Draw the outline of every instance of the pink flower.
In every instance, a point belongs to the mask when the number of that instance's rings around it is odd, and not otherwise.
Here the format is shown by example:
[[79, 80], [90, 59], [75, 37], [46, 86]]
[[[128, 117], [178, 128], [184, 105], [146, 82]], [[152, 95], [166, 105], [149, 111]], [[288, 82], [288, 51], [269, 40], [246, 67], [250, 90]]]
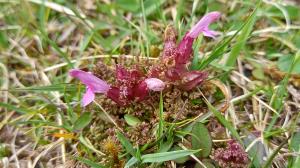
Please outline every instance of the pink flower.
[[205, 80], [208, 75], [206, 72], [198, 71], [188, 71], [186, 64], [189, 62], [193, 51], [192, 46], [194, 41], [201, 32], [205, 36], [214, 38], [217, 33], [209, 29], [209, 25], [217, 20], [222, 15], [218, 12], [210, 12], [201, 19], [183, 38], [176, 47], [176, 31], [170, 27], [166, 29], [164, 40], [164, 49], [162, 57], [162, 64], [154, 66], [146, 76], [137, 66], [131, 69], [127, 69], [119, 65], [116, 66], [116, 86], [111, 86], [104, 81], [98, 78], [90, 73], [75, 69], [70, 71], [71, 76], [79, 79], [82, 83], [86, 85], [86, 92], [83, 97], [82, 101], [82, 105], [85, 106], [92, 102], [95, 97], [95, 93], [100, 93], [104, 94], [119, 105], [126, 105], [133, 101], [142, 101], [147, 97], [150, 91], [162, 91], [165, 87], [165, 83], [157, 78], [161, 78], [173, 82], [173, 84], [179, 84], [182, 89], [191, 90]]
[[188, 34], [187, 32], [187, 36], [188, 36], [195, 39], [195, 37], [196, 39], [201, 32], [202, 32], [204, 36], [206, 36], [214, 38], [217, 34], [216, 32], [209, 29], [209, 25], [219, 19], [221, 15], [220, 13], [215, 11], [216, 12], [211, 12], [207, 14], [199, 21], [198, 22], [195, 26], [194, 25]]
[[82, 106], [86, 106], [92, 102], [95, 97], [95, 93], [100, 93], [104, 94], [119, 105], [123, 106], [126, 105], [132, 101], [137, 100], [139, 101], [144, 100], [151, 90], [154, 91], [159, 91], [163, 90], [165, 86], [164, 82], [159, 79], [155, 78], [150, 78], [144, 79], [142, 73], [135, 69], [128, 70], [121, 66], [116, 66], [116, 72], [117, 86], [111, 86], [104, 81], [95, 76], [91, 73], [76, 69], [70, 70], [69, 74], [73, 77], [79, 79], [82, 83], [86, 85], [86, 92], [83, 97], [82, 102]]
[[181, 41], [178, 46], [178, 53], [175, 58], [176, 62], [176, 64], [186, 64], [189, 60], [192, 53], [192, 47], [194, 40], [201, 34], [199, 33], [203, 33], [204, 36], [206, 36], [214, 38], [217, 34], [216, 32], [209, 29], [209, 25], [219, 19], [221, 15], [219, 12], [211, 12], [207, 14], [196, 24], [196, 25], [192, 27], [190, 31], [187, 33], [186, 34]]
[[179, 84], [182, 89], [187, 90], [191, 90], [197, 86], [206, 79], [208, 75], [206, 72], [198, 71], [189, 71], [186, 64], [190, 62], [190, 58], [193, 52], [193, 48], [192, 48], [194, 40], [198, 37], [200, 33], [204, 33], [202, 35], [214, 38], [217, 33], [209, 29], [209, 25], [219, 19], [221, 15], [219, 12], [210, 12], [203, 17], [196, 25], [192, 27], [190, 31], [186, 33], [186, 34], [176, 47], [176, 34], [175, 30], [170, 27], [167, 27], [165, 32], [164, 39], [164, 48], [162, 57], [161, 57], [163, 65], [154, 66], [150, 72], [150, 77], [157, 77], [164, 76], [168, 80], [175, 84]]
[[107, 94], [107, 93], [110, 89], [110, 85], [108, 84], [104, 81], [91, 74], [91, 73], [76, 69], [73, 69], [69, 71], [70, 76], [71, 76], [79, 79], [82, 83], [86, 85], [86, 92], [83, 97], [82, 101], [82, 105], [85, 106], [92, 102], [93, 101], [95, 97], [95, 93], [102, 93]]
[[116, 68], [117, 80], [118, 88], [120, 88], [120, 99], [126, 104], [127, 104], [129, 99], [131, 101], [136, 99], [140, 101], [145, 99], [144, 98], [148, 95], [149, 90], [156, 91], [160, 91], [164, 89], [164, 82], [159, 79], [155, 78], [150, 78], [144, 79], [144, 74], [142, 74], [138, 68], [129, 69], [125, 69], [125, 68], [119, 65]]

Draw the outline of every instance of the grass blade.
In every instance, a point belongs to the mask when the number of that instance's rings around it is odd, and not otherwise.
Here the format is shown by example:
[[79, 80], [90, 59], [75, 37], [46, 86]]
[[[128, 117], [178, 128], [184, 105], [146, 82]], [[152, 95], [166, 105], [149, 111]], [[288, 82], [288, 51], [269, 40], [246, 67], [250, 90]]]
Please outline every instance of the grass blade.
[[105, 166], [99, 165], [99, 164], [92, 161], [88, 159], [80, 157], [75, 157], [75, 159], [91, 167], [92, 168], [107, 168]]
[[15, 111], [21, 114], [25, 114], [31, 112], [27, 109], [16, 107], [13, 105], [0, 102], [0, 107], [3, 107], [9, 110]]
[[[162, 91], [160, 94], [159, 110], [159, 118], [158, 133], [158, 138], [160, 138], [163, 134], [164, 121], [163, 118], [163, 102]], [[162, 144], [162, 139], [160, 142], [160, 148]]]
[[212, 105], [205, 97], [205, 101], [208, 107], [219, 121], [222, 125], [226, 127], [238, 141], [242, 144], [243, 144], [243, 143], [238, 133], [229, 121], [227, 121], [223, 115], [213, 106]]
[[190, 155], [196, 153], [194, 152], [198, 152], [198, 150], [177, 150], [179, 151], [164, 152], [160, 153], [148, 154], [142, 156], [142, 162], [145, 163], [153, 163], [162, 162], [166, 161], [173, 160]]
[[257, 11], [260, 5], [260, 3], [258, 3], [256, 7], [246, 23], [246, 24], [242, 29], [240, 34], [238, 37], [236, 42], [232, 48], [232, 49], [226, 63], [226, 65], [232, 67], [235, 65], [237, 58], [238, 57], [240, 52], [245, 45], [247, 40], [250, 35], [256, 20], [256, 17]]
[[265, 164], [264, 163], [263, 168], [267, 168], [271, 167], [272, 163], [273, 160], [283, 146], [287, 143], [288, 143], [288, 141], [290, 137], [288, 138], [280, 144], [267, 160]]
[[135, 157], [133, 157], [129, 160], [128, 161], [125, 165], [125, 166], [123, 167], [128, 168], [132, 166], [138, 162], [138, 159]]
[[243, 29], [250, 21], [255, 15], [256, 11], [258, 7], [261, 2], [262, 1], [260, 1], [254, 10], [251, 14], [247, 19], [245, 23], [235, 32], [235, 34], [226, 40], [224, 40], [224, 42], [215, 46], [219, 46], [211, 52], [211, 53], [208, 57], [208, 58], [201, 62], [199, 66], [197, 68], [198, 70], [202, 70], [203, 69], [209, 64], [216, 59], [217, 59], [223, 55], [225, 49], [229, 44], [239, 33], [239, 32], [243, 30]]
[[[289, 71], [288, 72], [285, 76], [283, 80], [281, 81], [279, 86], [278, 88], [272, 97], [276, 98], [270, 103], [273, 108], [279, 112], [277, 113], [281, 113], [281, 112], [283, 108], [283, 102], [286, 97], [287, 90], [286, 88], [288, 84], [289, 80], [289, 79], [294, 68], [296, 64], [300, 59], [300, 49], [295, 55], [292, 65], [289, 67]], [[266, 132], [270, 132], [272, 129], [277, 120], [280, 116], [276, 114], [274, 114], [270, 123], [266, 130]]]
[[91, 121], [92, 120], [92, 116], [91, 113], [87, 112], [84, 113], [75, 121], [73, 129], [76, 130], [80, 130], [87, 126]]
[[133, 147], [133, 146], [130, 142], [122, 133], [118, 132], [117, 133], [117, 137], [119, 141], [120, 141], [122, 145], [128, 153], [129, 153], [133, 156], [135, 156], [135, 152], [136, 153], [134, 148]]

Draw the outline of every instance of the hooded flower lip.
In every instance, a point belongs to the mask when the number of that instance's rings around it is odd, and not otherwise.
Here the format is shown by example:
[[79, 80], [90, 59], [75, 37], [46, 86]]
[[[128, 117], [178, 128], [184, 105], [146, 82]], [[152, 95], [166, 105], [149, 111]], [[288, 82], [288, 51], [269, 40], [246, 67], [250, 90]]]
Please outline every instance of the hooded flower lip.
[[204, 81], [208, 76], [208, 72], [198, 71], [188, 71], [187, 65], [190, 61], [191, 56], [193, 52], [193, 48], [192, 47], [195, 40], [202, 32], [204, 36], [215, 38], [217, 34], [216, 32], [209, 29], [209, 25], [219, 19], [222, 13], [214, 11], [207, 14], [200, 19], [197, 24], [193, 26], [189, 32], [188, 31], [176, 47], [176, 31], [168, 26], [165, 31], [164, 44], [164, 48], [163, 53], [161, 59], [164, 66], [160, 66], [161, 68], [155, 67], [150, 70], [151, 77], [157, 77], [163, 74], [163, 77], [167, 79], [168, 81], [178, 83], [182, 89], [186, 90], [190, 90], [194, 88]]
[[96, 93], [108, 93], [106, 92], [110, 89], [110, 85], [106, 82], [100, 79], [92, 74], [88, 72], [83, 71], [78, 69], [73, 69], [69, 71], [70, 76], [71, 76], [78, 79], [84, 84], [91, 90]]
[[110, 89], [110, 85], [105, 82], [92, 74], [88, 72], [83, 71], [78, 69], [73, 69], [68, 73], [73, 77], [79, 79], [82, 83], [86, 85], [86, 91], [84, 95], [82, 100], [82, 104], [83, 106], [87, 106], [89, 104], [93, 101], [95, 97], [95, 93], [102, 93], [107, 94], [107, 93]]
[[91, 89], [87, 87], [86, 90], [85, 94], [83, 95], [82, 102], [82, 106], [84, 106], [84, 107], [91, 103], [95, 98], [95, 94], [92, 89]]
[[209, 29], [209, 25], [219, 19], [222, 13], [214, 11], [207, 14], [199, 21], [198, 22], [195, 26], [194, 25], [188, 34], [187, 32], [187, 36], [188, 36], [195, 39], [196, 38], [197, 38], [200, 33], [203, 32], [204, 36], [212, 37], [214, 38], [216, 34], [216, 32]]
[[175, 56], [176, 64], [186, 64], [189, 60], [192, 53], [193, 52], [192, 47], [194, 40], [198, 37], [200, 33], [203, 33], [204, 36], [206, 36], [214, 38], [217, 34], [216, 32], [209, 29], [209, 25], [219, 19], [221, 15], [219, 12], [211, 12], [207, 14], [201, 18], [196, 25], [192, 27], [190, 31], [185, 35], [179, 44], [177, 48], [178, 54]]

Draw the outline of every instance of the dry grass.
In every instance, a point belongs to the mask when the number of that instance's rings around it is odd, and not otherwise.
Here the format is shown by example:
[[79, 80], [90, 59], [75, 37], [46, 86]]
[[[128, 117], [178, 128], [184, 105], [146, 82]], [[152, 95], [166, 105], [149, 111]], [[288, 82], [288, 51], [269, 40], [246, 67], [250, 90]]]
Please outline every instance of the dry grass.
[[[168, 138], [173, 137], [173, 145], [183, 149], [191, 149], [191, 132], [186, 133], [188, 126], [199, 121], [204, 123], [210, 132], [214, 150], [222, 147], [232, 139], [238, 140], [230, 128], [223, 124], [216, 115], [215, 110], [236, 130], [251, 160], [257, 156], [251, 167], [261, 167], [270, 165], [274, 167], [299, 167], [299, 143], [300, 68], [300, 9], [296, 1], [271, 1], [263, 0], [257, 11], [253, 29], [249, 35], [242, 30], [221, 52], [215, 59], [204, 67], [210, 74], [208, 82], [189, 93], [181, 92], [176, 96], [176, 87], [163, 93], [164, 113], [165, 121], [161, 121], [159, 114], [160, 94], [152, 95], [150, 102], [129, 108], [121, 108], [100, 96], [94, 104], [86, 108], [80, 107], [80, 99], [83, 88], [71, 79], [67, 73], [70, 68], [85, 68], [92, 71], [99, 60], [112, 69], [116, 60], [120, 62], [120, 56], [126, 64], [141, 62], [157, 62], [162, 46], [162, 34], [167, 24], [173, 24], [181, 36], [207, 11], [217, 10], [222, 12], [222, 19], [213, 27], [221, 33], [216, 40], [203, 39], [197, 56], [203, 60], [214, 54], [214, 49], [224, 44], [227, 39], [233, 36], [247, 19], [257, 4], [253, 0], [241, 1], [208, 0], [208, 5], [203, 1], [164, 0], [156, 1], [131, 1], [133, 2], [102, 0], [66, 1], [62, 0], [46, 1], [38, 0], [0, 1], [0, 119], [0, 167], [90, 167], [94, 164], [103, 165], [124, 166], [131, 157], [131, 153], [123, 149], [115, 134], [117, 129], [128, 138], [135, 148], [139, 145], [140, 155], [159, 152]], [[212, 154], [205, 159], [199, 158], [192, 153], [190, 161], [186, 165], [171, 161], [160, 164], [138, 164], [138, 167], [148, 166], [157, 167], [174, 167], [193, 166], [197, 163], [203, 166], [207, 160], [212, 161]], [[85, 127], [78, 129], [78, 118], [87, 112], [91, 112], [92, 118]], [[136, 127], [130, 127], [124, 119], [125, 113], [139, 118], [142, 122]], [[160, 122], [164, 123], [163, 138], [157, 136], [156, 132]], [[233, 66], [228, 66], [229, 60], [235, 57]], [[233, 49], [240, 45], [242, 50]], [[143, 113], [137, 113], [141, 110], [148, 111]], [[214, 109], [209, 108], [208, 102]]]

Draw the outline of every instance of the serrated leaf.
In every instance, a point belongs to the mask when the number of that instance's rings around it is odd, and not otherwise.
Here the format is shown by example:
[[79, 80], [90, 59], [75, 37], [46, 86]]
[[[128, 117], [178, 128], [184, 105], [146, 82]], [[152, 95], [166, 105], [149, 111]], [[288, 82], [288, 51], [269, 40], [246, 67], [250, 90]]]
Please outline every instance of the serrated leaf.
[[177, 151], [165, 152], [149, 154], [143, 155], [141, 158], [143, 163], [152, 163], [163, 162], [171, 160], [173, 160], [187, 156], [195, 153], [198, 150], [179, 150]]
[[90, 122], [92, 119], [91, 113], [87, 112], [83, 113], [75, 122], [73, 128], [75, 130], [80, 130], [87, 126]]
[[125, 114], [124, 118], [127, 124], [131, 126], [135, 126], [140, 123], [142, 122], [138, 119], [138, 118], [128, 114]]
[[200, 149], [200, 151], [195, 154], [196, 156], [204, 158], [205, 157], [209, 156], [210, 153], [212, 148], [212, 140], [208, 130], [207, 129], [203, 123], [198, 122], [193, 126], [192, 133], [192, 148], [196, 150]]

